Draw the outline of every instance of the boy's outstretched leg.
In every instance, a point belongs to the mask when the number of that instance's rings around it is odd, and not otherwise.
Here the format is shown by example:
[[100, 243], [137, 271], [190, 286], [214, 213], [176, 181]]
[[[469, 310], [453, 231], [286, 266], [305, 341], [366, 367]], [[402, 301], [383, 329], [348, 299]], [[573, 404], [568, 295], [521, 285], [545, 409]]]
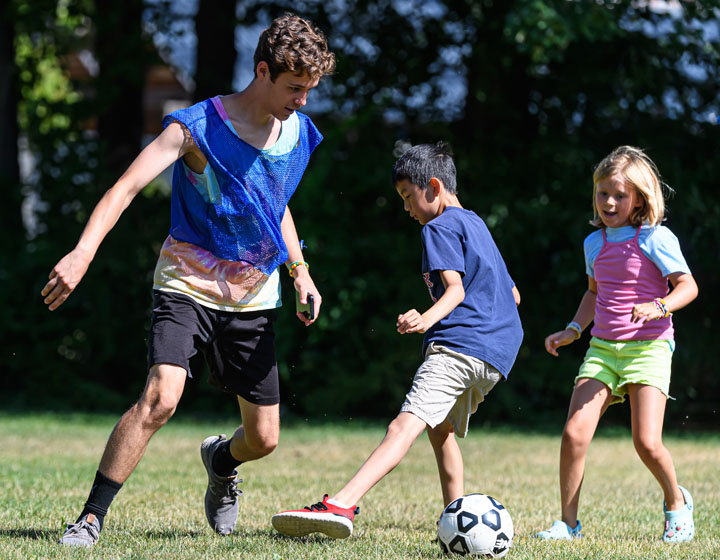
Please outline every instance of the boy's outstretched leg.
[[68, 525], [60, 541], [62, 545], [91, 547], [96, 543], [103, 526], [105, 516], [115, 496], [140, 461], [153, 434], [168, 421], [173, 414], [182, 394], [186, 376], [186, 370], [178, 366], [166, 364], [154, 365], [150, 370], [144, 391], [137, 403], [123, 415], [111, 434], [105, 449], [90, 493], [84, 508], [76, 522]]
[[236, 487], [240, 481], [236, 468], [242, 463], [264, 457], [273, 451], [277, 446], [279, 435], [279, 405], [256, 405], [238, 396], [243, 423], [235, 432], [229, 441], [223, 434], [206, 438], [201, 447], [201, 456], [208, 475], [208, 485], [204, 502], [206, 517], [211, 528], [222, 536], [230, 535], [235, 527], [239, 510], [238, 497], [243, 493]]
[[426, 423], [411, 413], [401, 412], [390, 424], [383, 440], [345, 487], [331, 499], [325, 496], [322, 501], [299, 510], [291, 510], [278, 513], [272, 519], [272, 524], [277, 531], [288, 536], [301, 536], [316, 532], [321, 532], [333, 538], [346, 538], [352, 534], [354, 517], [359, 511], [355, 504], [378, 482], [398, 465], [416, 439], [426, 428]]

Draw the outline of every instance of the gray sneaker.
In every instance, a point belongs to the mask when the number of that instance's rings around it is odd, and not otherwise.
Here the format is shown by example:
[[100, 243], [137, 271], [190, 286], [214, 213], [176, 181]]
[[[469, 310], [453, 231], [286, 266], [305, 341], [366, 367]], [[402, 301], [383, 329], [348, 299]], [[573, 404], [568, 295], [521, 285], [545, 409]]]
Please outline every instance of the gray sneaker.
[[223, 536], [229, 535], [234, 529], [237, 519], [239, 506], [237, 497], [243, 494], [236, 485], [243, 480], [237, 478], [238, 474], [236, 470], [228, 477], [217, 475], [212, 466], [212, 460], [219, 444], [227, 439], [224, 433], [220, 435], [206, 438], [201, 445], [201, 456], [208, 475], [208, 486], [205, 496], [205, 512], [210, 527], [219, 534]]
[[100, 526], [99, 522], [94, 514], [88, 513], [75, 523], [67, 524], [67, 528], [59, 542], [61, 545], [72, 546], [92, 547], [99, 540]]

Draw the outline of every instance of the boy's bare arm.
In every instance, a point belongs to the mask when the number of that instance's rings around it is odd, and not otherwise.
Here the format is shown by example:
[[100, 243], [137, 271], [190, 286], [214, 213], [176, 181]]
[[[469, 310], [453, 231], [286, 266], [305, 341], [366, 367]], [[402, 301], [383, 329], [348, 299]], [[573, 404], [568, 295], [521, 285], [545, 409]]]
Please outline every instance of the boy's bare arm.
[[450, 270], [439, 271], [441, 278], [445, 287], [445, 293], [425, 313], [421, 314], [417, 311], [413, 309], [399, 316], [396, 324], [398, 332], [402, 334], [413, 333], [424, 333], [437, 322], [448, 315], [455, 307], [464, 300], [465, 294], [462, 282], [462, 277], [459, 272]]
[[51, 311], [60, 306], [69, 296], [85, 274], [102, 241], [137, 194], [173, 162], [191, 150], [196, 149], [181, 125], [173, 122], [157, 138], [142, 151], [116, 183], [103, 196], [94, 209], [76, 247], [56, 264], [49, 276], [49, 280], [40, 293]]

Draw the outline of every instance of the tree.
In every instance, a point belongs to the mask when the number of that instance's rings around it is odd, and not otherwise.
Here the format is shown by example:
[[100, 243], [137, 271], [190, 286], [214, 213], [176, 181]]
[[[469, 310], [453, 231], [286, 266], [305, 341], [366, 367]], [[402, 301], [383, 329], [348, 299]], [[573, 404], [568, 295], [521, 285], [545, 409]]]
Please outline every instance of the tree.
[[[283, 400], [290, 411], [305, 416], [385, 416], [395, 413], [420, 360], [420, 337], [399, 336], [393, 327], [398, 313], [429, 305], [421, 275], [418, 227], [404, 216], [388, 178], [393, 162], [406, 145], [448, 139], [456, 152], [461, 201], [486, 219], [524, 299], [520, 309], [526, 339], [508, 383], [483, 405], [482, 417], [508, 421], [562, 421], [572, 380], [585, 345], [574, 345], [553, 360], [542, 349], [543, 336], [568, 321], [586, 285], [581, 244], [590, 229], [591, 167], [619, 143], [644, 146], [678, 194], [670, 203], [670, 221], [701, 288], [700, 300], [676, 315], [678, 347], [674, 357], [683, 382], [670, 388], [677, 401], [668, 408], [668, 418], [676, 424], [714, 421], [712, 396], [720, 389], [712, 352], [717, 307], [720, 206], [717, 202], [717, 127], [708, 117], [718, 113], [720, 85], [716, 3], [705, 0], [679, 4], [678, 11], [656, 11], [661, 4], [626, 0], [591, 3], [539, 0], [440, 0], [421, 2], [307, 0], [262, 2], [250, 0], [238, 4], [237, 20], [226, 2], [221, 12], [251, 33], [288, 10], [310, 18], [324, 30], [339, 60], [335, 75], [322, 81], [306, 108], [326, 138], [315, 152], [291, 207], [324, 302], [321, 317], [310, 330], [296, 327], [287, 283], [277, 331]], [[62, 391], [66, 377], [81, 378], [98, 397], [92, 404], [125, 403], [141, 389], [144, 369], [142, 341], [127, 334], [144, 332], [149, 301], [147, 290], [158, 244], [167, 230], [167, 200], [140, 196], [105, 243], [86, 280], [59, 314], [49, 316], [39, 303], [19, 306], [14, 301], [35, 302], [48, 267], [73, 244], [92, 206], [115, 176], [100, 178], [108, 160], [94, 143], [81, 135], [76, 124], [92, 113], [113, 112], [124, 99], [107, 94], [103, 108], [95, 109], [53, 71], [60, 54], [73, 51], [80, 23], [97, 19], [93, 1], [74, 3], [65, 14], [53, 0], [33, 2], [33, 13], [15, 3], [16, 55], [21, 80], [20, 121], [40, 160], [35, 188], [50, 209], [40, 217], [47, 229], [29, 241], [15, 237], [22, 255], [16, 265], [20, 272], [0, 304], [2, 336], [7, 348], [32, 348], [21, 358], [6, 359], [15, 384], [9, 394], [34, 403]], [[131, 21], [126, 26], [134, 72], [142, 65], [140, 28]], [[202, 2], [197, 17], [199, 49], [210, 42], [203, 23], [209, 2]], [[233, 67], [228, 58], [216, 66], [199, 54], [199, 68], [222, 73]], [[113, 131], [102, 126], [100, 141], [112, 138]], [[105, 66], [124, 63], [108, 53]], [[111, 142], [130, 146], [130, 135]], [[232, 53], [226, 28], [224, 54]], [[207, 95], [226, 89], [220, 82]], [[120, 10], [114, 1], [101, 9]], [[71, 394], [60, 401], [76, 405]], [[211, 82], [197, 74], [198, 85]]]
[[142, 97], [147, 65], [150, 58], [148, 40], [144, 36], [141, 29], [143, 0], [123, 0], [112, 2], [104, 2], [96, 7], [94, 18], [95, 30], [95, 52], [99, 65], [99, 75], [95, 83], [95, 110], [98, 117], [98, 133], [107, 151], [105, 162], [111, 175], [119, 176], [133, 160], [141, 147], [143, 123], [143, 108]]
[[236, 22], [235, 11], [237, 2], [233, 0], [201, 0], [195, 19], [197, 39], [197, 62], [196, 67], [194, 101], [201, 101], [219, 94], [232, 93], [232, 88], [236, 57], [235, 42], [235, 32]]
[[0, 4], [0, 192], [4, 193], [5, 202], [2, 206], [0, 217], [7, 230], [20, 233], [22, 229], [21, 212], [21, 195], [19, 186], [18, 137], [17, 105], [18, 101], [17, 88], [17, 70], [14, 58], [14, 21], [12, 17], [12, 6], [10, 0], [3, 0]]
[[[711, 171], [716, 132], [708, 117], [719, 107], [717, 12], [714, 2], [683, 4], [678, 12], [658, 12], [652, 5], [626, 1], [594, 4], [529, 0], [479, 2], [450, 0], [422, 4], [378, 1], [355, 1], [349, 14], [344, 3], [302, 2], [296, 9], [322, 26], [339, 56], [338, 70], [324, 94], [330, 97], [333, 110], [317, 119], [328, 133], [295, 200], [298, 227], [321, 237], [316, 250], [333, 269], [324, 279], [326, 323], [309, 335], [311, 344], [296, 354], [287, 346], [294, 375], [286, 374], [287, 391], [298, 395], [298, 410], [308, 411], [318, 401], [336, 413], [393, 412], [407, 384], [394, 382], [397, 372], [411, 372], [419, 359], [408, 342], [392, 333], [392, 315], [416, 304], [427, 306], [406, 278], [419, 257], [416, 234], [392, 206], [387, 183], [394, 145], [448, 139], [456, 150], [462, 203], [477, 210], [489, 224], [524, 298], [521, 310], [527, 337], [511, 379], [519, 379], [488, 402], [487, 415], [508, 419], [519, 407], [536, 415], [563, 414], [568, 387], [554, 378], [571, 375], [584, 351], [579, 344], [554, 361], [543, 355], [541, 342], [547, 332], [570, 317], [586, 284], [580, 244], [589, 228], [592, 165], [617, 145], [630, 142], [647, 148], [670, 183], [686, 187], [672, 206], [671, 226], [680, 238], [704, 292], [714, 293], [717, 248], [716, 205], [700, 207], [699, 200], [716, 196]], [[679, 338], [686, 346], [675, 357], [694, 366], [690, 374], [685, 367], [678, 411], [719, 384], [711, 379], [705, 327], [696, 332], [696, 321], [713, 322], [705, 313], [702, 300], [693, 305], [694, 322], [680, 324]], [[290, 7], [286, 2], [244, 3], [244, 24], [265, 21]], [[697, 405], [698, 414], [711, 419], [709, 400]], [[336, 338], [333, 333], [350, 331], [356, 336]], [[356, 227], [345, 227], [349, 215]]]
[[[26, 189], [38, 202], [34, 208], [37, 221], [35, 231], [11, 231], [16, 244], [6, 262], [13, 272], [0, 295], [0, 334], [5, 344], [0, 368], [7, 377], [7, 388], [2, 401], [18, 405], [51, 406], [60, 394], [63, 407], [105, 407], [114, 402], [127, 403], [127, 392], [137, 394], [142, 386], [145, 354], [143, 335], [149, 299], [147, 283], [156, 252], [148, 239], [162, 239], [162, 230], [167, 231], [167, 208], [161, 215], [155, 207], [157, 199], [142, 195], [105, 242], [78, 294], [60, 314], [48, 313], [39, 294], [54, 263], [74, 246], [91, 210], [105, 191], [119, 176], [114, 166], [121, 166], [132, 149], [136, 154], [141, 145], [136, 122], [142, 122], [141, 110], [119, 123], [116, 118], [125, 111], [122, 84], [143, 72], [147, 53], [127, 54], [132, 45], [147, 44], [141, 36], [140, 22], [111, 31], [112, 14], [124, 11], [125, 3], [103, 4], [101, 50], [101, 77], [95, 87], [70, 82], [66, 68], [70, 55], [90, 48], [96, 6], [89, 0], [67, 4], [44, 0], [34, 3], [14, 2], [12, 15], [16, 32], [15, 57], [22, 95], [19, 106], [20, 124], [37, 165]], [[87, 121], [102, 120], [98, 130], [111, 136], [112, 154], [107, 158], [99, 148], [98, 139], [85, 131]], [[121, 61], [111, 53], [107, 40], [112, 32], [130, 59]], [[129, 64], [128, 76], [119, 76], [113, 64]], [[72, 392], [68, 390], [68, 379], [75, 379]], [[127, 331], [138, 332], [138, 337], [125, 337]], [[88, 401], [87, 394], [103, 395]]]

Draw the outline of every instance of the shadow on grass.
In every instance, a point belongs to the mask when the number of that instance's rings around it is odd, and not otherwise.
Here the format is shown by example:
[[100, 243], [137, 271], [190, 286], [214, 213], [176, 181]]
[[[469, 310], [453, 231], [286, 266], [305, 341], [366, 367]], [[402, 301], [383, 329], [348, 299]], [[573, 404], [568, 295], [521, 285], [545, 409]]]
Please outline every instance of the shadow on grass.
[[148, 530], [136, 529], [124, 529], [123, 532], [131, 533], [136, 536], [151, 539], [164, 539], [171, 540], [187, 538], [215, 538], [222, 542], [248, 538], [248, 539], [261, 537], [264, 538], [271, 538], [278, 535], [272, 535], [268, 530], [258, 529], [236, 530], [231, 535], [225, 536], [214, 535], [209, 529], [201, 529], [197, 530], [183, 529]]
[[44, 529], [34, 528], [17, 529], [0, 529], [0, 538], [13, 538], [37, 540], [42, 540], [55, 541], [59, 540], [60, 531], [57, 529]]
[[[112, 532], [130, 533], [140, 538], [168, 540], [173, 540], [187, 538], [199, 538], [208, 536], [208, 532], [204, 530], [167, 529], [163, 530], [121, 529], [115, 527]], [[217, 537], [221, 539], [234, 540], [248, 538], [265, 538], [280, 542], [294, 541], [299, 542], [321, 542], [335, 540], [323, 535], [310, 535], [303, 537], [289, 537], [276, 533], [271, 533], [265, 529], [238, 531], [227, 537]], [[44, 540], [54, 542], [58, 541], [62, 532], [62, 529], [46, 529], [30, 527], [26, 528], [6, 529], [0, 528], [0, 539], [6, 538], [11, 539], [28, 539], [40, 541]]]
[[294, 537], [285, 535], [275, 532], [268, 534], [261, 531], [256, 531], [257, 534], [261, 534], [273, 541], [280, 542], [313, 543], [334, 542], [340, 539], [334, 539], [324, 534], [316, 533], [298, 537]]
[[166, 529], [164, 530], [129, 530], [128, 532], [134, 533], [140, 536], [151, 539], [167, 539], [169, 540], [187, 538], [200, 537], [206, 535], [207, 533], [203, 531], [186, 530], [176, 529]]

